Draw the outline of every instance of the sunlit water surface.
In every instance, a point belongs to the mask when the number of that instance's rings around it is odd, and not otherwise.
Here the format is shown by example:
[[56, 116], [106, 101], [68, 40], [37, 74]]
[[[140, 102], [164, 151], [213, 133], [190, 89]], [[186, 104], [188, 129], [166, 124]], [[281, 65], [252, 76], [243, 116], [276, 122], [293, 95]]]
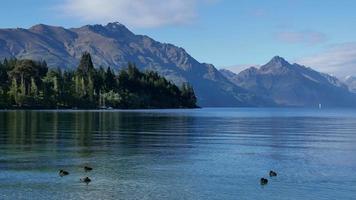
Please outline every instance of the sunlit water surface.
[[[229, 109], [119, 111], [0, 111], [0, 199], [86, 199], [173, 199], [271, 199], [275, 200], [296, 199], [356, 199], [356, 110], [272, 109]], [[87, 186], [78, 180], [84, 176], [89, 176], [93, 181]], [[58, 175], [58, 169], [68, 170], [70, 175], [61, 179]], [[269, 177], [269, 184], [263, 187], [258, 183], [261, 177]], [[278, 172], [278, 176], [270, 179], [267, 172], [272, 169]], [[85, 173], [82, 168], [85, 164], [94, 168], [93, 172]]]

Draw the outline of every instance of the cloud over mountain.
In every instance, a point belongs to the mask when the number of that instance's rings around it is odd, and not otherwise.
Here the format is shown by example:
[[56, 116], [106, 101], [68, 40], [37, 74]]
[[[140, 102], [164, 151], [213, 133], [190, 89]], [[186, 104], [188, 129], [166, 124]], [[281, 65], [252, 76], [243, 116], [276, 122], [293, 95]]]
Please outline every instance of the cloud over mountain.
[[296, 44], [315, 45], [325, 42], [327, 38], [323, 33], [315, 31], [282, 31], [277, 33], [276, 38], [280, 41], [285, 43]]
[[75, 17], [83, 21], [93, 23], [103, 23], [109, 21], [119, 21], [123, 23], [128, 24], [133, 27], [156, 27], [168, 25], [182, 24], [191, 23], [197, 16], [197, 9], [199, 5], [214, 2], [211, 0], [167, 0], [163, 1], [159, 0], [139, 0], [141, 1], [125, 0], [65, 0], [63, 4], [57, 6], [62, 14], [71, 17]]
[[304, 65], [312, 66], [321, 71], [332, 74], [338, 76], [356, 75], [356, 42], [349, 42], [351, 43], [346, 43], [334, 45], [328, 48], [322, 52], [314, 55], [299, 59], [298, 62]]

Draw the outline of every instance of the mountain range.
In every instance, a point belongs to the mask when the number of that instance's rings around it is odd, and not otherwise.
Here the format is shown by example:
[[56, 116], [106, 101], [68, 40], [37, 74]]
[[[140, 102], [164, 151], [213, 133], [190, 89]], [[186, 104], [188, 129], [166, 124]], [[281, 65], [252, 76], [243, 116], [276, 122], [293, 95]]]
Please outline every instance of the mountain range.
[[21, 59], [45, 60], [50, 67], [58, 67], [66, 69], [73, 68], [78, 65], [81, 55], [85, 52], [91, 53], [93, 62], [96, 66], [110, 67], [118, 70], [127, 65], [128, 62], [133, 62], [142, 70], [153, 70], [158, 72], [170, 80], [179, 85], [185, 82], [189, 82], [194, 87], [198, 100], [199, 106], [246, 106], [271, 105], [272, 103], [268, 100], [264, 100], [233, 84], [216, 69], [213, 65], [199, 62], [191, 56], [182, 48], [169, 44], [158, 42], [147, 36], [141, 35], [136, 35], [120, 23], [110, 23], [105, 26], [101, 25], [88, 25], [78, 28], [72, 28], [68, 29], [61, 27], [51, 26], [42, 24], [36, 25], [28, 29], [16, 28], [18, 29], [0, 29], [0, 59], [10, 58], [15, 57]]
[[297, 64], [291, 64], [281, 57], [276, 56], [269, 62], [259, 68], [253, 67], [247, 69], [237, 74], [227, 70], [221, 70], [221, 73], [236, 85], [248, 91], [272, 100], [277, 104], [282, 106], [315, 107], [321, 104], [328, 107], [356, 106], [356, 95], [350, 92], [348, 86], [336, 78], [327, 74], [318, 72], [310, 68]]
[[222, 107], [247, 106], [313, 106], [321, 104], [332, 106], [354, 106], [356, 97], [347, 86], [336, 78], [297, 64], [291, 64], [282, 58], [277, 56], [268, 63], [258, 68], [253, 67], [236, 74], [227, 70], [217, 70], [213, 65], [197, 61], [182, 48], [172, 44], [162, 43], [144, 35], [136, 35], [120, 23], [115, 22], [104, 25], [88, 25], [78, 28], [66, 28], [41, 24], [32, 27], [28, 29], [19, 28], [15, 29], [0, 29], [0, 59], [11, 58], [45, 60], [50, 67], [59, 67], [63, 69], [73, 69], [78, 65], [80, 58], [84, 52], [88, 52], [92, 55], [93, 63], [97, 66], [109, 67], [118, 70], [126, 66], [128, 62], [134, 63], [142, 70], [153, 70], [179, 85], [188, 81], [194, 88], [198, 99], [198, 104], [203, 107], [214, 106]]

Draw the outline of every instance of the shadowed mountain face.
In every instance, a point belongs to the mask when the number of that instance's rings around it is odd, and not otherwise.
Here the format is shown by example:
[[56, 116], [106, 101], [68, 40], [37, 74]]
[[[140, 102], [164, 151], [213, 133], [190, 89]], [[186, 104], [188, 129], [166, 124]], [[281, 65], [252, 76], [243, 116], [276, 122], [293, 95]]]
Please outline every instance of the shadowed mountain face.
[[229, 81], [212, 65], [199, 62], [192, 57], [183, 49], [170, 44], [166, 44], [158, 42], [146, 36], [134, 34], [124, 26], [118, 23], [110, 23], [106, 26], [98, 25], [90, 25], [79, 28], [66, 29], [61, 27], [57, 27], [44, 25], [38, 25], [34, 26], [29, 29], [0, 29], [0, 59], [14, 57], [22, 59], [26, 58], [38, 60], [46, 60], [50, 67], [71, 68], [76, 67], [82, 54], [86, 51], [92, 54], [93, 61], [96, 66], [113, 67], [117, 69], [125, 65], [129, 62], [133, 62], [142, 70], [154, 70], [179, 85], [184, 82], [188, 82], [193, 85], [198, 98], [198, 102], [200, 106], [245, 106], [266, 105], [269, 104], [242, 89]]
[[356, 106], [356, 95], [349, 92], [347, 86], [334, 77], [326, 74], [320, 73], [309, 68], [296, 64], [291, 64], [282, 58], [277, 56], [276, 56], [267, 64], [258, 68], [252, 67], [236, 74], [226, 70], [221, 70], [225, 77], [238, 86], [243, 88], [255, 94], [274, 100], [277, 104], [285, 106], [301, 106], [316, 107], [320, 103], [326, 106], [332, 107], [345, 106]]

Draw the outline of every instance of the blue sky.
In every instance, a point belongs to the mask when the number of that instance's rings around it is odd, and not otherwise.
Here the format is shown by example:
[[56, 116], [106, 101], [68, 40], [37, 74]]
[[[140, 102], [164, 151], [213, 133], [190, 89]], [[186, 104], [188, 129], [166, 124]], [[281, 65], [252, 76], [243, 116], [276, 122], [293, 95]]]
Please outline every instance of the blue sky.
[[298, 62], [337, 76], [356, 75], [356, 11], [356, 1], [346, 0], [276, 0], [270, 1], [262, 0], [139, 0], [29, 0], [2, 0], [0, 28], [17, 27], [28, 27], [40, 23], [70, 27], [75, 27], [87, 24], [100, 23], [105, 24], [111, 21], [117, 21], [123, 23], [136, 33], [148, 35], [162, 42], [168, 42], [183, 47], [194, 57], [200, 61], [211, 63], [219, 68], [226, 67], [237, 71], [246, 66], [264, 64], [275, 55], [279, 55], [292, 62]]

